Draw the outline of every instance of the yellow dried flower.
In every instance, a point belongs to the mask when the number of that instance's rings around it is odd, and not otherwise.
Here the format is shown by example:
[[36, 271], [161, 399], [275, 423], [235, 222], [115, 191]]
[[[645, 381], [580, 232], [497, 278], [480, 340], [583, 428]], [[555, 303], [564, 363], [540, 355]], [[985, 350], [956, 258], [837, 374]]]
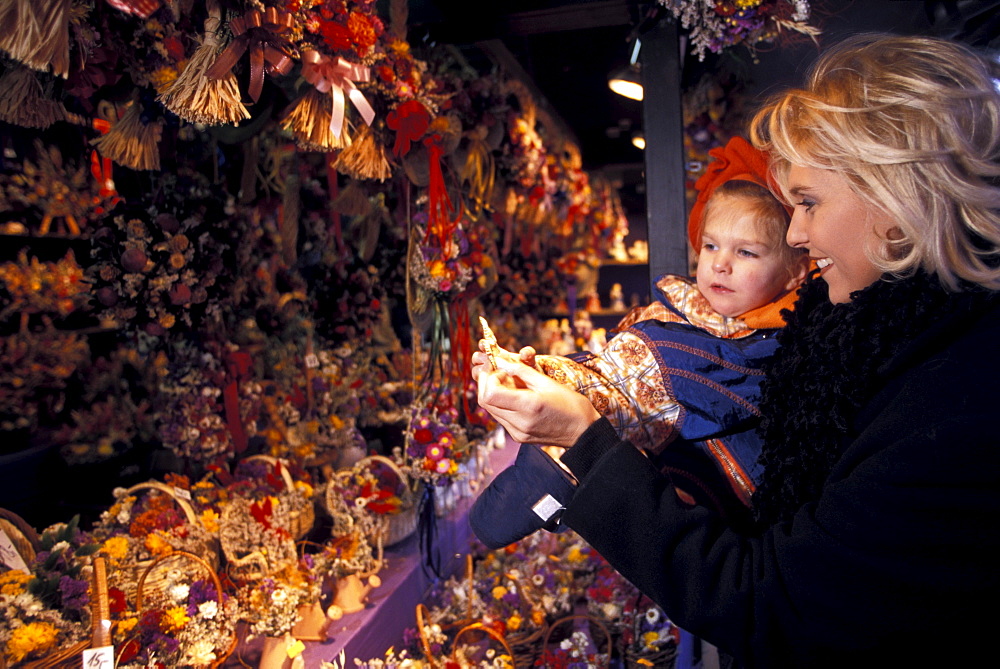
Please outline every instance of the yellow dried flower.
[[0, 594], [15, 596], [24, 592], [24, 587], [32, 578], [31, 574], [20, 570], [11, 570], [0, 574]]
[[492, 590], [492, 595], [495, 600], [499, 600], [503, 598], [503, 596], [507, 594], [507, 589], [503, 586], [495, 586]]
[[523, 618], [518, 614], [514, 613], [506, 622], [507, 629], [510, 631], [514, 631], [519, 630], [523, 622]]
[[147, 550], [149, 550], [152, 555], [157, 556], [165, 555], [173, 550], [173, 547], [159, 534], [155, 532], [146, 536], [144, 544]]
[[33, 653], [43, 652], [52, 648], [56, 643], [58, 636], [58, 630], [53, 624], [44, 622], [33, 622], [14, 629], [7, 642], [6, 651], [7, 655], [16, 663], [21, 661]]
[[177, 606], [165, 610], [161, 619], [161, 629], [165, 632], [173, 632], [180, 631], [190, 620], [184, 607]]
[[206, 509], [201, 513], [200, 518], [202, 524], [207, 531], [211, 533], [217, 533], [219, 530], [219, 523], [220, 515], [212, 509]]
[[112, 537], [105, 541], [101, 548], [101, 552], [112, 560], [117, 561], [125, 558], [128, 552], [129, 544], [128, 539], [122, 536]]
[[135, 628], [138, 623], [138, 618], [126, 618], [121, 620], [117, 621], [115, 628], [116, 634], [124, 637]]

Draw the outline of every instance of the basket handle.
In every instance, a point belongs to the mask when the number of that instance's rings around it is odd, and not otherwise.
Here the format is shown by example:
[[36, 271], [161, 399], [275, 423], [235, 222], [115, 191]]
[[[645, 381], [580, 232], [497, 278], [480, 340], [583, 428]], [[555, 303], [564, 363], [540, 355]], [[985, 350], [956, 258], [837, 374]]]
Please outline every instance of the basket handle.
[[442, 665], [436, 662], [431, 651], [430, 643], [426, 637], [425, 627], [429, 622], [429, 612], [423, 603], [416, 604], [416, 613], [417, 629], [421, 648], [431, 668], [436, 669]]
[[459, 648], [459, 640], [463, 634], [474, 631], [482, 631], [502, 645], [507, 654], [513, 663], [514, 653], [504, 636], [491, 627], [480, 622], [476, 622], [465, 626], [458, 631], [455, 636], [452, 643], [452, 659], [458, 661], [457, 653]]
[[126, 494], [133, 494], [140, 491], [148, 489], [157, 490], [166, 494], [174, 500], [183, 511], [188, 522], [197, 525], [201, 523], [189, 502], [177, 495], [173, 487], [155, 480], [134, 485], [126, 490]]
[[294, 490], [294, 482], [288, 468], [283, 460], [272, 456], [261, 454], [246, 457], [244, 460], [249, 461], [257, 460], [267, 462], [273, 465], [277, 464], [284, 482], [288, 491]]
[[577, 614], [573, 614], [558, 619], [551, 624], [546, 632], [543, 642], [542, 651], [543, 659], [547, 652], [552, 631], [562, 624], [568, 622], [575, 620], [582, 619], [596, 625], [604, 636], [607, 643], [606, 660], [603, 665], [606, 669], [610, 666], [610, 660], [612, 652], [612, 638], [605, 624], [598, 619], [587, 615]]
[[216, 589], [217, 600], [219, 605], [223, 606], [223, 592], [221, 582], [216, 572], [207, 561], [200, 557], [191, 553], [184, 551], [173, 551], [157, 558], [149, 565], [144, 569], [138, 581], [136, 595], [136, 610], [141, 612], [144, 595], [144, 585], [147, 577], [153, 568], [168, 560], [178, 558], [191, 560], [203, 568], [209, 575]]

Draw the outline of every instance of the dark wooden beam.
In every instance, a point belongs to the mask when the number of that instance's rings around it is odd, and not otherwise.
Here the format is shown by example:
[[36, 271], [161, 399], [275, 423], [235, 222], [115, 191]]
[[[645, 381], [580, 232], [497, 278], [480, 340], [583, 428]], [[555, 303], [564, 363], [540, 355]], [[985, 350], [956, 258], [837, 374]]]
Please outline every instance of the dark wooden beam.
[[650, 29], [640, 36], [641, 44], [639, 59], [644, 90], [643, 107], [643, 124], [646, 147], [644, 153], [646, 181], [647, 221], [649, 252], [649, 271], [651, 281], [663, 273], [688, 274], [688, 246], [686, 230], [685, 172], [681, 91], [681, 50], [677, 24], [672, 18], [663, 17]]

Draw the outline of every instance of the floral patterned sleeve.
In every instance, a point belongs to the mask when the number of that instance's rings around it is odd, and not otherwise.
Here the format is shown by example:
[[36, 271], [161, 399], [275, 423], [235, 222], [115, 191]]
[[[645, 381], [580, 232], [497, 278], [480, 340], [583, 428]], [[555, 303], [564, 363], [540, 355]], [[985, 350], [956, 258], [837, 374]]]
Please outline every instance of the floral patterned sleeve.
[[536, 364], [541, 371], [551, 378], [578, 391], [588, 397], [596, 409], [611, 422], [620, 437], [647, 451], [658, 452], [676, 435], [674, 425], [681, 410], [679, 402], [672, 396], [663, 380], [653, 352], [640, 337], [628, 330], [613, 337], [600, 355], [579, 354], [573, 358], [547, 355], [536, 356]]

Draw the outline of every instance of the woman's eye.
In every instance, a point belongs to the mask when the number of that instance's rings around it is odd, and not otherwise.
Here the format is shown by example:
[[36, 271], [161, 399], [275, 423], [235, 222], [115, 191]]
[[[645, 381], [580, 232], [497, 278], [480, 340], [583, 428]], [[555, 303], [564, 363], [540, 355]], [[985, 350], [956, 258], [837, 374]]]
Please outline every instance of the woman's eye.
[[797, 206], [801, 206], [804, 207], [805, 211], [808, 212], [816, 205], [815, 201], [807, 200], [803, 200], [799, 202], [798, 201]]
[[703, 244], [703, 249], [707, 250], [708, 251], [713, 251], [717, 249], [716, 245], [712, 243], [707, 242]]

